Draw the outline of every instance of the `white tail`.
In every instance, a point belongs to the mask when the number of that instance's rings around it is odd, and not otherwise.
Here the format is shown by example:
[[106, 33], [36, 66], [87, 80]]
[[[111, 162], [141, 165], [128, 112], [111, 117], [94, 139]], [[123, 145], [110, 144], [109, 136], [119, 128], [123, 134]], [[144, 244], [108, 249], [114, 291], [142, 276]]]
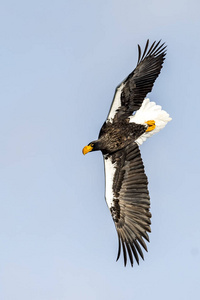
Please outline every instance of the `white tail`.
[[138, 124], [142, 124], [146, 125], [145, 121], [146, 122], [150, 120], [154, 120], [155, 122], [156, 127], [152, 131], [146, 132], [139, 137], [135, 142], [139, 145], [140, 145], [149, 137], [150, 137], [161, 130], [163, 128], [164, 128], [167, 123], [173, 119], [171, 118], [170, 118], [168, 113], [163, 110], [162, 110], [161, 106], [157, 105], [156, 104], [155, 102], [151, 102], [147, 97], [143, 102], [141, 107], [133, 116], [129, 117], [130, 121]]

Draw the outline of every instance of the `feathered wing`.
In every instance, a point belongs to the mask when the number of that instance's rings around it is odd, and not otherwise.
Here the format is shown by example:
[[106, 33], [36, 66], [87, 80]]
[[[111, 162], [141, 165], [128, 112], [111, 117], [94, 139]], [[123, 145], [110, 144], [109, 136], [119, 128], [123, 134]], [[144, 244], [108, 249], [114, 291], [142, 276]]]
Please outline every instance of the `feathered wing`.
[[164, 43], [160, 45], [160, 40], [158, 43], [154, 42], [149, 48], [149, 41], [148, 39], [143, 53], [141, 56], [141, 49], [138, 44], [138, 60], [137, 65], [133, 72], [117, 87], [109, 113], [107, 119], [111, 122], [119, 120], [121, 118], [126, 118], [132, 115], [133, 112], [139, 109], [144, 99], [149, 92], [151, 92], [154, 83], [156, 79], [160, 73], [165, 57], [166, 53], [166, 47]]
[[133, 143], [118, 151], [113, 154], [104, 155], [106, 186], [106, 200], [115, 224], [118, 235], [119, 242], [119, 246], [117, 260], [119, 259], [122, 247], [124, 259], [124, 266], [127, 262], [127, 253], [133, 267], [133, 257], [139, 265], [139, 254], [144, 259], [141, 245], [147, 252], [147, 248], [143, 238], [149, 241], [149, 238], [147, 232], [150, 232], [151, 214], [149, 211], [150, 205], [150, 199], [147, 184], [148, 186], [148, 181], [144, 171], [144, 166], [141, 157], [140, 151], [137, 144]]

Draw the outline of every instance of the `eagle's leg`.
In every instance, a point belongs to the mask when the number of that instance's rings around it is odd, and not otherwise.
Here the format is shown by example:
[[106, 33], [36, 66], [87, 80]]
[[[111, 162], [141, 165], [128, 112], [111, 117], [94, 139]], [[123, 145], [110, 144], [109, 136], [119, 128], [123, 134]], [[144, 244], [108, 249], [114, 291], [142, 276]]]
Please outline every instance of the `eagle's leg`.
[[155, 123], [155, 121], [154, 120], [150, 120], [145, 122], [148, 126], [148, 129], [147, 127], [146, 132], [148, 132], [154, 130], [156, 126]]

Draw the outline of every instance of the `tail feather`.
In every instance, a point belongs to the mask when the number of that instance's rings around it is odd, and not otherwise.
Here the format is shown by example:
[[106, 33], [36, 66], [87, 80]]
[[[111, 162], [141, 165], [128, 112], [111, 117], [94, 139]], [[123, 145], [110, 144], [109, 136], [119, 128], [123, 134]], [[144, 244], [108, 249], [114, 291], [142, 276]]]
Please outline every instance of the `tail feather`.
[[143, 103], [140, 109], [133, 116], [129, 117], [130, 121], [138, 124], [142, 124], [146, 125], [145, 121], [146, 122], [149, 120], [154, 120], [155, 122], [156, 127], [152, 131], [146, 132], [139, 137], [136, 141], [137, 144], [140, 145], [149, 137], [150, 137], [161, 130], [161, 129], [165, 127], [168, 122], [172, 120], [172, 119], [166, 111], [162, 110], [161, 106], [156, 104], [155, 102], [151, 102], [147, 97], [146, 99], [144, 99]]

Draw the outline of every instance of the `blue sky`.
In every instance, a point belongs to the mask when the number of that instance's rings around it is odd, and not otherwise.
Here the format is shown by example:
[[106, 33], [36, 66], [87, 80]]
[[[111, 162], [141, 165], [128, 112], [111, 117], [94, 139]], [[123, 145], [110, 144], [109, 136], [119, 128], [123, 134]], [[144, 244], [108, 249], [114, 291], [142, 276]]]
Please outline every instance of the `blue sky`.
[[[115, 1], [51, 1], [8, 1], [0, 3], [0, 179], [0, 296], [1, 300], [24, 299], [34, 300], [95, 299], [164, 299], [197, 299], [200, 292], [200, 228], [199, 213], [200, 209], [199, 184], [200, 173], [198, 120], [200, 107], [199, 92], [200, 38], [199, 1], [135, 1], [131, 0]], [[83, 156], [80, 150], [90, 141], [96, 139], [109, 110], [115, 88], [135, 67], [137, 60], [137, 43], [143, 47], [148, 37], [151, 42], [161, 39], [168, 44], [167, 58], [161, 73], [149, 97], [167, 111], [173, 119], [166, 128], [143, 144], [141, 150], [146, 172], [149, 179], [149, 189], [151, 197], [152, 231], [145, 260], [138, 266], [124, 268], [122, 259], [115, 263], [118, 244], [114, 225], [104, 199], [104, 183], [103, 162], [101, 154], [96, 152]]]

